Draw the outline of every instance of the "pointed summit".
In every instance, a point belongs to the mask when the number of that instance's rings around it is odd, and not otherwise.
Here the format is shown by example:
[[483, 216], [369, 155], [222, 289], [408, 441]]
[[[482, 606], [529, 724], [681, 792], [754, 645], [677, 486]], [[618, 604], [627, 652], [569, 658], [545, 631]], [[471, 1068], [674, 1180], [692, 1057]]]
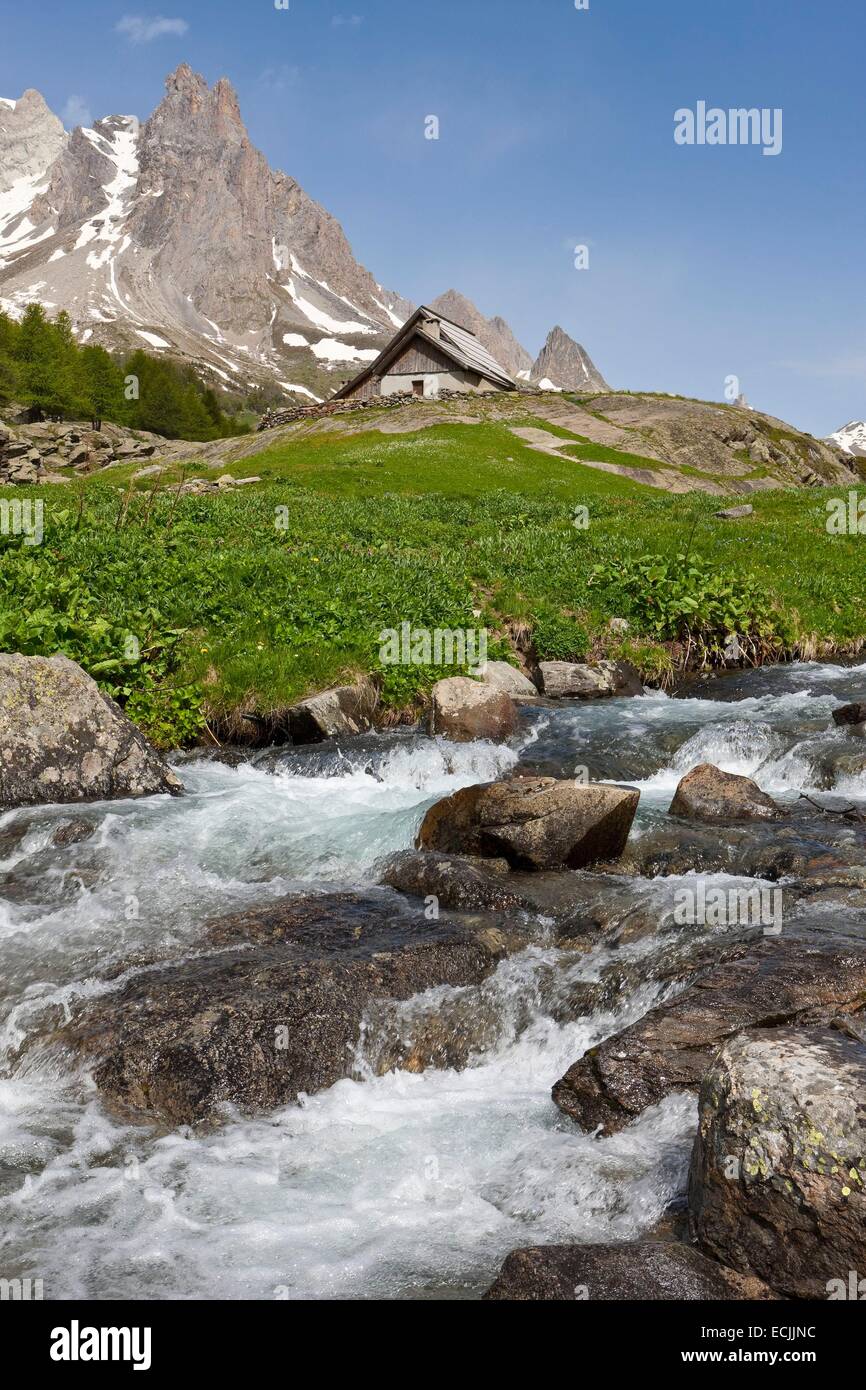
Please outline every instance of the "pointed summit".
[[164, 85], [167, 93], [180, 92], [207, 91], [207, 84], [204, 78], [195, 72], [187, 62], [181, 62], [174, 71], [167, 75]]
[[176, 122], [213, 122], [222, 136], [230, 134], [235, 141], [247, 138], [235, 89], [227, 78], [221, 77], [211, 89], [202, 75], [197, 73], [186, 63], [181, 63], [165, 80], [166, 95], [151, 117], [148, 124], [156, 122], [162, 130]]
[[27, 89], [18, 100], [8, 99], [0, 104], [0, 193], [7, 192], [20, 179], [34, 177], [44, 172], [61, 152], [67, 138], [62, 122], [50, 110], [41, 94], [34, 89]]
[[560, 326], [556, 326], [550, 333], [545, 344], [534, 365], [532, 373], [533, 380], [564, 390], [606, 391], [610, 389], [584, 348], [570, 337]]

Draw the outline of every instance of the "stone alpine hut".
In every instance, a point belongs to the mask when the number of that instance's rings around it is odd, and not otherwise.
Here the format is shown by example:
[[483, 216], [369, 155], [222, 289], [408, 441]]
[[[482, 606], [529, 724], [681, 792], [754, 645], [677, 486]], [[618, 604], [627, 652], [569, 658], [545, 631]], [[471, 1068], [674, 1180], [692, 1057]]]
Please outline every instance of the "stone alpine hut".
[[364, 400], [401, 394], [414, 394], [420, 398], [434, 399], [445, 391], [486, 393], [519, 390], [518, 385], [496, 361], [471, 331], [422, 306], [403, 325], [380, 355], [334, 395], [333, 400], [359, 399]]

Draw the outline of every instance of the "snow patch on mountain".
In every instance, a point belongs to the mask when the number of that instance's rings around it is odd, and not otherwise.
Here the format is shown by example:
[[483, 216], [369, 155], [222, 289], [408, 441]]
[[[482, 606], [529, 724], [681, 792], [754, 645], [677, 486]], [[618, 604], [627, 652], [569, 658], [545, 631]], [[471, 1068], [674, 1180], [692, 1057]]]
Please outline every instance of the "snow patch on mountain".
[[397, 329], [401, 328], [406, 320], [401, 318], [394, 312], [392, 308], [384, 304], [378, 299], [374, 297], [374, 301], [377, 305], [387, 316], [390, 320], [393, 326]]
[[829, 436], [828, 442], [836, 445], [850, 455], [866, 457], [866, 421], [853, 420], [834, 433]]
[[281, 381], [277, 383], [287, 392], [299, 394], [309, 398], [315, 403], [321, 404], [323, 399], [317, 396], [307, 388], [301, 385]]
[[371, 325], [357, 321], [339, 321], [318, 307], [310, 300], [298, 293], [293, 279], [289, 279], [285, 287], [293, 302], [304, 316], [317, 327], [332, 334], [341, 333], [372, 334], [376, 331]]
[[169, 348], [170, 344], [155, 334], [144, 330], [136, 329], [135, 333], [153, 347], [160, 350]]
[[46, 190], [43, 173], [18, 178], [5, 192], [0, 193], [0, 267], [10, 264], [21, 250], [25, 249], [29, 235], [36, 228], [25, 216], [32, 206], [34, 199]]
[[310, 347], [317, 359], [332, 362], [366, 362], [373, 361], [380, 355], [378, 349], [358, 349], [332, 338], [324, 338]]

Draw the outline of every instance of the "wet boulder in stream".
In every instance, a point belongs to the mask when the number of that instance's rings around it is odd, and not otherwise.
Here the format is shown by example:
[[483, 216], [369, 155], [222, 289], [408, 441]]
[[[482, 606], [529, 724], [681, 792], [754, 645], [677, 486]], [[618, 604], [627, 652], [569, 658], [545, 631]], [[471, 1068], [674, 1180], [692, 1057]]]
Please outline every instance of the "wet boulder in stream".
[[713, 1262], [691, 1246], [674, 1242], [644, 1241], [635, 1243], [540, 1246], [515, 1250], [507, 1257], [495, 1282], [484, 1296], [487, 1301], [561, 1301], [772, 1300], [775, 1296], [759, 1279], [744, 1276]]
[[658, 1006], [634, 1024], [587, 1051], [554, 1086], [552, 1095], [557, 1106], [588, 1132], [598, 1128], [609, 1134], [623, 1129], [649, 1107], [673, 1092], [698, 1091], [718, 1049], [734, 1034], [752, 1027], [828, 1024], [837, 1015], [857, 1014], [866, 1008], [866, 941], [805, 932], [741, 943], [728, 960], [705, 973], [674, 999]]
[[532, 906], [510, 882], [510, 867], [505, 860], [473, 860], [462, 856], [422, 851], [402, 851], [391, 857], [382, 868], [382, 882], [399, 891], [420, 898], [434, 897], [442, 907], [461, 910], [493, 910], [502, 912], [527, 909]]
[[101, 694], [95, 681], [77, 665], [62, 654], [48, 658], [0, 653], [0, 808], [145, 796], [161, 793], [179, 794], [183, 785], [148, 740], [128, 719], [115, 702]]
[[843, 706], [833, 712], [833, 722], [838, 727], [845, 727], [850, 734], [861, 737], [866, 737], [866, 703], [860, 702], [855, 702]]
[[[355, 1050], [369, 1005], [380, 999], [404, 1000], [438, 986], [466, 986], [481, 983], [507, 953], [503, 940], [491, 918], [431, 921], [387, 894], [368, 896], [347, 894], [283, 900], [211, 922], [202, 955], [136, 972], [120, 989], [87, 1001], [73, 1022], [42, 1038], [37, 1046], [69, 1048], [94, 1063], [94, 1076], [102, 1096], [122, 1110], [174, 1125], [217, 1119], [227, 1104], [249, 1111], [274, 1108], [329, 1087], [356, 1070]], [[396, 1060], [382, 1056], [385, 1070]]]
[[591, 785], [545, 777], [518, 778], [465, 788], [433, 806], [426, 814], [416, 842], [419, 848], [491, 858], [505, 858], [515, 869], [581, 868], [598, 861], [616, 859], [624, 850], [641, 795], [636, 789], [609, 785]]
[[863, 835], [854, 831], [841, 816], [827, 816], [803, 800], [793, 804], [785, 821], [749, 822], [725, 826], [723, 835], [712, 823], [686, 822], [671, 818], [649, 828], [641, 836], [632, 838], [615, 872], [651, 878], [662, 875], [727, 873], [771, 880], [794, 877], [808, 881], [866, 882]]
[[670, 809], [670, 815], [712, 822], [777, 819], [782, 813], [781, 808], [749, 778], [723, 772], [712, 764], [704, 763], [691, 770], [680, 782]]
[[693, 1233], [706, 1253], [738, 1270], [757, 1274], [791, 1298], [828, 1298], [840, 1284], [847, 1298], [849, 1271], [866, 1271], [866, 1045], [847, 1031], [844, 1027], [815, 1030], [774, 1029], [750, 1031], [731, 1038], [722, 1048], [701, 1086], [699, 1127], [692, 1158], [688, 1201]]
[[477, 739], [487, 739], [498, 742], [505, 741], [516, 731], [518, 724], [517, 710], [510, 694], [497, 685], [480, 683], [467, 677], [452, 677], [437, 682], [432, 691], [430, 725], [432, 734], [441, 735], [458, 742], [468, 742]]

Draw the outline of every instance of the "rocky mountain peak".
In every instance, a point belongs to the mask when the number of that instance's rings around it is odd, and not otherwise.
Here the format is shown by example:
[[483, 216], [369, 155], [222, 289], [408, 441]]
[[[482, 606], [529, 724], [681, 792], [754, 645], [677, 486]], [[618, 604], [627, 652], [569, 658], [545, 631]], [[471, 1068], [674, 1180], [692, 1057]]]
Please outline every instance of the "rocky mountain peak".
[[458, 291], [452, 288], [431, 302], [429, 307], [452, 321], [474, 333], [481, 343], [510, 374], [515, 377], [523, 375], [526, 380], [533, 363], [530, 354], [519, 342], [507, 322], [501, 317], [486, 318], [475, 304]]
[[6, 192], [23, 179], [36, 177], [44, 172], [60, 153], [67, 138], [62, 122], [52, 113], [39, 92], [30, 87], [18, 100], [8, 99], [0, 102], [0, 193]]
[[338, 221], [305, 193], [295, 180], [273, 169], [248, 138], [233, 85], [224, 77], [211, 86], [185, 62], [167, 77], [163, 99], [143, 125], [133, 117], [109, 116], [68, 136], [39, 96], [0, 102], [0, 172], [7, 170], [12, 191], [0, 204], [0, 308], [17, 315], [35, 294], [54, 309], [67, 308], [81, 339], [128, 351], [141, 345], [191, 360], [220, 390], [243, 390], [262, 383], [316, 401], [374, 357], [413, 307], [381, 286], [357, 261]]
[[213, 89], [213, 96], [217, 111], [221, 118], [238, 124], [242, 124], [239, 101], [236, 91], [230, 81], [223, 77], [218, 80]]
[[250, 142], [242, 119], [237, 94], [228, 79], [220, 78], [211, 89], [204, 78], [183, 62], [165, 81], [166, 95], [146, 123], [161, 141], [185, 143], [208, 146], [228, 138], [234, 144]]
[[829, 436], [828, 442], [836, 446], [846, 453], [855, 457], [866, 457], [866, 422], [859, 420], [852, 420], [839, 430]]
[[565, 390], [589, 390], [607, 391], [609, 387], [582, 346], [573, 340], [558, 324], [551, 331], [541, 352], [535, 362], [532, 375], [534, 380]]
[[[261, 383], [309, 400], [322, 399], [374, 358], [414, 309], [408, 301], [384, 288], [355, 258], [339, 221], [310, 197], [293, 177], [271, 168], [247, 135], [235, 89], [226, 77], [211, 85], [186, 62], [167, 76], [164, 96], [148, 120], [112, 115], [68, 134], [36, 90], [0, 102], [0, 265], [0, 309], [18, 316], [32, 297], [70, 313], [78, 338], [125, 351], [143, 346], [190, 361], [218, 390], [243, 391]], [[605, 385], [584, 351], [558, 328], [550, 337], [533, 378], [533, 360], [502, 316], [487, 317], [465, 296], [451, 288], [430, 306], [470, 330], [513, 377], [526, 383], [542, 374], [555, 386], [600, 389]]]
[[182, 61], [175, 70], [166, 77], [165, 84], [167, 99], [177, 96], [191, 103], [203, 100], [208, 92], [206, 80], [194, 71], [188, 63]]

